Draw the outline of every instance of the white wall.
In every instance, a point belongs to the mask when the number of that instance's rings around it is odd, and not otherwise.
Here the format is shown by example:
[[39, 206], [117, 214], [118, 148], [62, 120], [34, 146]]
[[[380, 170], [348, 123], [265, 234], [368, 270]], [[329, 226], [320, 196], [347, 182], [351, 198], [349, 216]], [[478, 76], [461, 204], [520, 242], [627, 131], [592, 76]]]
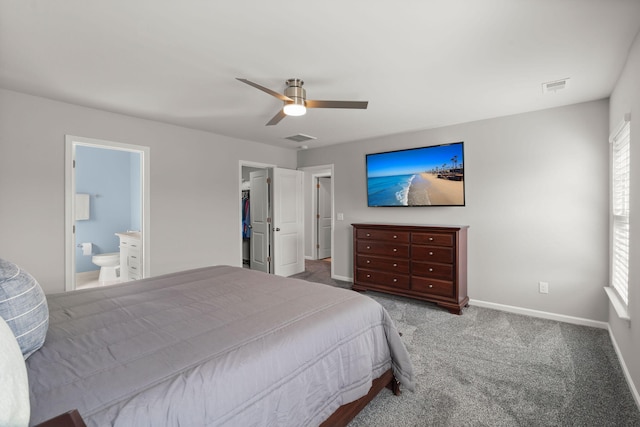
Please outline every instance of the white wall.
[[273, 164], [287, 168], [296, 168], [296, 154], [294, 150], [283, 149], [208, 133], [49, 100], [0, 89], [0, 257], [13, 261], [34, 275], [47, 293], [64, 291], [64, 158], [66, 134], [113, 141], [150, 147], [151, 197], [150, 246], [151, 274], [155, 275], [213, 264], [241, 265], [239, 160], [243, 160]]
[[[335, 221], [334, 264], [336, 276], [352, 278], [352, 222], [440, 224], [464, 224], [470, 226], [468, 264], [469, 297], [473, 299], [599, 321], [607, 320], [607, 301], [603, 290], [608, 274], [608, 100], [601, 100], [571, 106], [338, 145], [298, 152], [298, 167], [334, 164], [335, 213], [344, 213], [345, 221]], [[365, 153], [453, 142], [465, 141], [466, 207], [367, 208], [366, 204]], [[546, 295], [538, 293], [538, 281], [550, 282], [550, 292]]]
[[[638, 34], [632, 46], [625, 66], [621, 74], [610, 99], [610, 109], [609, 122], [611, 132], [615, 129], [623, 119], [624, 114], [631, 113], [631, 156], [630, 233], [629, 308], [631, 323], [619, 320], [612, 306], [609, 310], [609, 323], [614, 339], [617, 344], [629, 374], [637, 388], [640, 387], [640, 312], [640, 264], [638, 260], [640, 253], [640, 76], [640, 34]], [[636, 391], [636, 400], [640, 406], [640, 398]]]

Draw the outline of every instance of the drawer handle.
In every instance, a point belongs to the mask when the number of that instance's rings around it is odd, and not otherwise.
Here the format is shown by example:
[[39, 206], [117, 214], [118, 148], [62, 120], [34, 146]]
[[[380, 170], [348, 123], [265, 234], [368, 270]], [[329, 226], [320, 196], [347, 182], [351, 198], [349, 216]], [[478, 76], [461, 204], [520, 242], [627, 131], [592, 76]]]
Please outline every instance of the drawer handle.
[[432, 241], [435, 239], [432, 237], [430, 237], [429, 240]]
[[397, 277], [396, 279], [395, 277], [393, 280], [394, 283], [398, 281]]
[[371, 247], [369, 246], [367, 246], [366, 249], [371, 249]]
[[370, 278], [372, 276], [369, 274], [367, 274], [367, 278]]
[[135, 259], [138, 257], [131, 255], [131, 258]]
[[397, 235], [394, 235], [393, 238], [396, 239], [397, 239]]
[[372, 235], [369, 233], [367, 233], [366, 236], [369, 237]]
[[366, 260], [366, 263], [369, 264], [370, 262], [370, 260]]
[[130, 266], [131, 269], [136, 270], [137, 268], [133, 266]]
[[396, 262], [395, 264], [394, 262], [393, 267], [397, 267], [398, 266]]
[[429, 252], [429, 255], [432, 256], [433, 254], [433, 252]]
[[433, 272], [433, 268], [429, 268], [429, 272]]
[[429, 288], [433, 288], [433, 285], [431, 284], [428, 285]]
[[395, 248], [394, 247], [393, 252], [397, 252], [397, 248]]

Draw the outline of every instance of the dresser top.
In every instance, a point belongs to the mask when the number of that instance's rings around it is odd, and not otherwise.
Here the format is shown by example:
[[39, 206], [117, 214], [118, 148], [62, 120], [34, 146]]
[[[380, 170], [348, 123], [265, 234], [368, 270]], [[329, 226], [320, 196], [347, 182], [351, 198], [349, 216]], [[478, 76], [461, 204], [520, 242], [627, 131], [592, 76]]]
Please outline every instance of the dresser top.
[[470, 227], [467, 225], [451, 225], [437, 224], [397, 223], [368, 223], [352, 223], [352, 226], [356, 228], [369, 227], [392, 228], [429, 228], [452, 229], [465, 229]]

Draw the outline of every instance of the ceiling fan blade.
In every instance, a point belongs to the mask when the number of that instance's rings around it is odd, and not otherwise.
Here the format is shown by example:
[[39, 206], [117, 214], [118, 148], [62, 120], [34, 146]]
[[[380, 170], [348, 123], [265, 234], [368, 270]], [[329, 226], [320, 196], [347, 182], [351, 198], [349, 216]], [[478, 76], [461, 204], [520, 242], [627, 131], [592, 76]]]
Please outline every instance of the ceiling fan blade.
[[265, 125], [268, 126], [275, 125], [281, 121], [286, 115], [283, 109], [278, 110], [280, 111]]
[[340, 101], [318, 100], [306, 100], [305, 104], [307, 108], [335, 108], [358, 109], [366, 109], [368, 105], [368, 101]]
[[258, 84], [242, 78], [235, 78], [238, 80], [265, 92], [283, 101], [287, 101], [291, 102], [294, 101], [290, 98], [284, 95], [265, 87]]

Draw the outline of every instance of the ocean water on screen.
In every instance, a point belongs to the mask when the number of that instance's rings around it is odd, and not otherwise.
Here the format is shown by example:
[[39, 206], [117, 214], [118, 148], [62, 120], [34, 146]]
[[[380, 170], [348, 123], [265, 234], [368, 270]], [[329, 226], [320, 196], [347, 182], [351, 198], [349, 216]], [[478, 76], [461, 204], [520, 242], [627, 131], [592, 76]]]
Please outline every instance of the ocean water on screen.
[[412, 181], [416, 175], [410, 174], [408, 175], [399, 175], [379, 177], [368, 178], [368, 206], [406, 206], [408, 203], [408, 191]]

